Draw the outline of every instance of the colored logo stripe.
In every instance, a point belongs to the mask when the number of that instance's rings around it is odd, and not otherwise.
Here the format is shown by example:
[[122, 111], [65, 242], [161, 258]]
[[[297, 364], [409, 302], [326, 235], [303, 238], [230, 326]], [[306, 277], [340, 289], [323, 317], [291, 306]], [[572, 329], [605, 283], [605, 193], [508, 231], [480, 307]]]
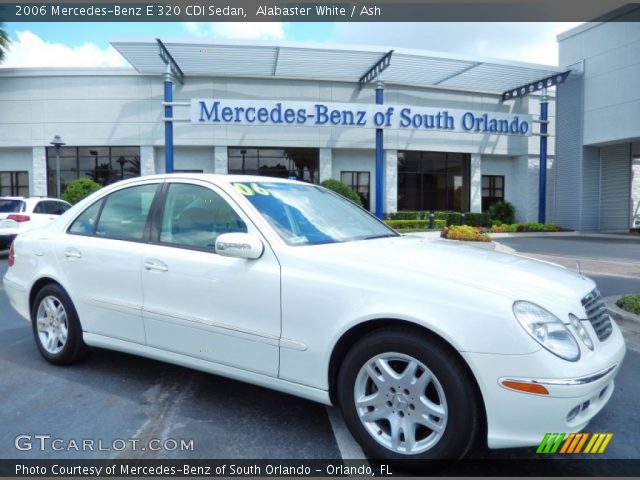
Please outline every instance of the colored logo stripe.
[[567, 453], [571, 454], [580, 453], [585, 443], [589, 436], [589, 434], [585, 433], [573, 433], [568, 436], [559, 453]]
[[596, 433], [592, 434], [586, 433], [572, 433], [568, 434], [562, 433], [547, 433], [538, 447], [535, 453], [548, 454], [553, 454], [557, 453], [564, 454], [577, 454], [581, 453], [598, 454], [603, 453], [613, 437], [613, 433]]
[[605, 450], [613, 435], [610, 433], [601, 433], [599, 434], [593, 434], [593, 435], [586, 447], [584, 453], [603, 453]]
[[556, 453], [561, 443], [565, 436], [565, 433], [547, 433], [543, 439], [536, 452], [537, 453], [552, 453], [550, 454]]

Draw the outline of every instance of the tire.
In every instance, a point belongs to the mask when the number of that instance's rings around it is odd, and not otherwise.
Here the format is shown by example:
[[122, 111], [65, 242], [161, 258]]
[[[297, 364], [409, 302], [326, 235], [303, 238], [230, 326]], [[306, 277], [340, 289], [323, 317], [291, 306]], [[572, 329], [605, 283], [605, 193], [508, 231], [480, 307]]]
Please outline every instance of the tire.
[[399, 465], [408, 469], [422, 468], [428, 460], [457, 460], [466, 454], [478, 435], [482, 411], [474, 383], [461, 359], [441, 342], [410, 329], [380, 330], [372, 333], [354, 345], [345, 357], [337, 379], [338, 399], [345, 420], [352, 434], [370, 458], [392, 463], [405, 460], [412, 460]]
[[70, 298], [63, 288], [56, 284], [48, 284], [39, 291], [33, 303], [31, 311], [32, 329], [37, 347], [43, 357], [51, 363], [58, 365], [68, 365], [76, 362], [84, 358], [88, 352], [88, 348], [85, 344], [82, 337], [82, 330], [76, 310]]

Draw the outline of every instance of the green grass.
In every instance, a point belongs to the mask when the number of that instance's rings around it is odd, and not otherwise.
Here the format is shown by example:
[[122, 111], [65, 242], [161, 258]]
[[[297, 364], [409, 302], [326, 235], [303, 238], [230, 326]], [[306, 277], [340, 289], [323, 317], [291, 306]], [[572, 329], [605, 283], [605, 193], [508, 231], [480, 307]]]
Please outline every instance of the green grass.
[[636, 315], [640, 315], [640, 294], [633, 294], [629, 295], [625, 295], [620, 298], [616, 303], [617, 306], [628, 312], [636, 314]]

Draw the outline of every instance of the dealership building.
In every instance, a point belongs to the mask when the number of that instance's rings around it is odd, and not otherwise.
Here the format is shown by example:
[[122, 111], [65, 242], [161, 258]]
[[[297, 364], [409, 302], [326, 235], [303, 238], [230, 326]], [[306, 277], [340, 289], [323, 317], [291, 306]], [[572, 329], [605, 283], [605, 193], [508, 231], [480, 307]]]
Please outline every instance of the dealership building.
[[611, 13], [605, 21], [586, 23], [558, 36], [560, 64], [573, 71], [566, 82], [558, 87], [557, 144], [555, 221], [564, 226], [579, 230], [623, 231], [629, 228], [632, 218], [640, 213], [640, 24], [637, 20], [640, 13], [638, 3]]
[[[631, 215], [631, 164], [640, 134], [638, 111], [638, 88], [630, 88], [637, 101], [623, 121], [596, 115], [606, 128], [593, 125], [590, 111], [601, 107], [586, 101], [590, 94], [589, 57], [599, 50], [580, 47], [582, 37], [605, 26], [569, 32], [560, 40], [562, 65], [568, 68], [411, 50], [302, 44], [119, 39], [111, 43], [132, 66], [125, 68], [0, 68], [0, 195], [56, 195], [58, 161], [61, 191], [74, 179], [87, 177], [105, 185], [124, 178], [168, 171], [251, 174], [292, 178], [317, 183], [333, 177], [355, 188], [367, 208], [378, 214], [409, 210], [443, 210], [479, 212], [500, 199], [514, 203], [519, 221], [537, 221], [541, 214], [548, 220], [579, 229], [625, 229], [622, 221], [609, 224], [608, 209], [627, 201], [626, 216]], [[637, 50], [628, 43], [629, 55], [620, 54], [615, 60], [638, 63]], [[608, 182], [609, 175], [623, 170], [623, 163], [609, 166], [613, 159], [626, 158], [628, 172]], [[556, 83], [560, 106], [565, 106], [561, 125], [556, 126]], [[640, 30], [635, 26], [619, 34], [640, 42]], [[616, 81], [639, 82], [621, 70]], [[616, 88], [611, 88], [610, 102], [623, 102]], [[598, 182], [600, 197], [585, 191]], [[589, 177], [596, 161], [598, 178]], [[57, 134], [65, 145], [51, 144]]]
[[[535, 220], [538, 206], [539, 97], [535, 95], [503, 101], [504, 91], [560, 72], [559, 68], [408, 50], [390, 52], [382, 48], [307, 46], [283, 43], [268, 44], [179, 42], [123, 39], [111, 43], [134, 68], [0, 69], [0, 194], [56, 195], [56, 155], [60, 155], [61, 190], [75, 178], [91, 177], [103, 184], [131, 176], [163, 172], [172, 168], [175, 172], [240, 173], [292, 177], [316, 183], [333, 177], [357, 189], [370, 211], [430, 210], [480, 211], [501, 198], [514, 203], [520, 220]], [[548, 213], [553, 209], [553, 159], [554, 103], [551, 97], [549, 107]], [[65, 144], [58, 151], [50, 142], [58, 134]]]

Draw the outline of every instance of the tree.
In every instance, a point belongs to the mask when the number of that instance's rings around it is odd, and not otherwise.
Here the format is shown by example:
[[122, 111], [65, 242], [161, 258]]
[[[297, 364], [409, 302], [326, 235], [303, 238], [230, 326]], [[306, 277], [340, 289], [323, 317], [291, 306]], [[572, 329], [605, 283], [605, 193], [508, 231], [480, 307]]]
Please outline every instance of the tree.
[[4, 24], [0, 22], [0, 64], [4, 61], [9, 48], [10, 40], [4, 28]]
[[341, 195], [355, 203], [360, 206], [362, 206], [362, 202], [360, 197], [355, 191], [345, 184], [337, 180], [331, 179], [327, 179], [321, 183], [321, 187], [322, 186], [331, 190]]
[[61, 195], [63, 199], [73, 205], [101, 188], [101, 185], [88, 178], [83, 178], [72, 181], [70, 184]]

